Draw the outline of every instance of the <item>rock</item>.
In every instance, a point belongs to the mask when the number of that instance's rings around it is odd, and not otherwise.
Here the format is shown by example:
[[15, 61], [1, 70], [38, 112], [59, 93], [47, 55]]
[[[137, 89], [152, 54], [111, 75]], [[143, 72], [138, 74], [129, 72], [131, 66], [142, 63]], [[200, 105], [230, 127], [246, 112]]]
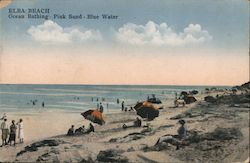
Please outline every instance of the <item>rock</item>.
[[210, 103], [214, 103], [218, 100], [214, 97], [212, 96], [206, 96], [204, 99], [205, 101]]
[[111, 142], [117, 142], [117, 138], [112, 138], [108, 141]]
[[55, 154], [60, 154], [60, 151], [57, 149], [53, 149], [49, 152]]
[[127, 152], [132, 152], [136, 150], [132, 147], [131, 147], [127, 149]]
[[184, 96], [184, 98], [183, 98], [186, 104], [189, 104], [197, 101], [195, 97], [190, 95], [188, 96]]
[[82, 163], [94, 163], [95, 161], [90, 157], [86, 158], [88, 159], [83, 159], [79, 162]]
[[175, 116], [170, 118], [170, 120], [182, 119], [186, 117], [186, 114], [184, 113], [180, 113], [182, 114], [179, 114]]
[[46, 153], [38, 157], [36, 161], [39, 162], [49, 161], [49, 158], [47, 158], [51, 155], [48, 153]]
[[158, 146], [157, 144], [156, 151], [160, 151], [170, 149], [170, 145], [169, 147], [168, 144], [164, 142], [162, 144], [161, 142]]
[[142, 135], [135, 135], [131, 137], [130, 141], [133, 140], [137, 140], [145, 137]]
[[27, 152], [32, 152], [37, 151], [39, 147], [52, 146], [57, 146], [62, 143], [66, 143], [64, 141], [51, 139], [46, 139], [48, 140], [44, 140], [37, 142], [33, 143], [29, 146], [26, 146], [25, 149], [19, 152], [18, 152], [16, 156], [19, 156]]
[[216, 128], [214, 131], [214, 132], [209, 133], [205, 135], [205, 138], [215, 140], [224, 140], [239, 139], [243, 137], [243, 135], [240, 130], [241, 129], [235, 128]]
[[111, 162], [126, 163], [128, 162], [128, 158], [125, 156], [120, 155], [125, 151], [113, 149], [107, 149], [109, 150], [102, 151], [101, 150], [97, 156], [97, 160], [103, 162]]
[[227, 104], [238, 104], [249, 103], [250, 101], [250, 96], [247, 94], [242, 94], [240, 95], [230, 95], [220, 96], [217, 100], [218, 103]]

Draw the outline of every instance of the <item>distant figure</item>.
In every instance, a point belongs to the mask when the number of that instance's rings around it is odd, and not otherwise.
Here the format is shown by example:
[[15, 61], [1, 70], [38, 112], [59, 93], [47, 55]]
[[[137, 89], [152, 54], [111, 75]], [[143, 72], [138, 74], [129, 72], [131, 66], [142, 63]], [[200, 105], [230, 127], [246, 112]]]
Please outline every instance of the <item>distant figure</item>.
[[106, 104], [107, 110], [109, 106], [109, 103]]
[[17, 124], [18, 128], [18, 138], [20, 143], [23, 143], [24, 141], [24, 130], [23, 121], [21, 118]]
[[71, 136], [74, 135], [74, 126], [73, 124], [69, 130], [68, 129], [67, 136]]
[[102, 113], [103, 113], [103, 108], [104, 110], [102, 103], [100, 103], [99, 111]]
[[123, 100], [121, 105], [122, 107], [122, 111], [124, 111], [124, 101]]
[[14, 147], [16, 143], [16, 134], [17, 126], [15, 124], [15, 120], [12, 120], [12, 123], [10, 127], [10, 134], [8, 143], [11, 145], [12, 141], [14, 141]]
[[117, 104], [119, 104], [119, 99], [117, 97]]
[[42, 107], [44, 108], [45, 107], [45, 103], [43, 101], [42, 103]]
[[35, 101], [32, 101], [33, 107], [35, 105]]
[[185, 125], [185, 121], [183, 120], [179, 120], [180, 125], [181, 125], [177, 131], [178, 135], [166, 135], [159, 138], [155, 145], [155, 146], [163, 142], [171, 144], [176, 146], [176, 150], [178, 150], [181, 144], [182, 146], [183, 142], [187, 137], [187, 130], [185, 126], [183, 125]]
[[93, 96], [91, 99], [92, 103], [94, 100]]
[[128, 109], [127, 108], [126, 106], [124, 110], [126, 113]]
[[4, 119], [3, 123], [2, 121], [0, 128], [1, 126], [2, 136], [2, 146], [7, 145], [7, 140], [9, 133], [9, 129], [7, 123], [7, 119]]
[[98, 103], [99, 99], [99, 98], [97, 98], [96, 100]]
[[150, 98], [149, 95], [148, 97], [147, 95], [147, 102]]

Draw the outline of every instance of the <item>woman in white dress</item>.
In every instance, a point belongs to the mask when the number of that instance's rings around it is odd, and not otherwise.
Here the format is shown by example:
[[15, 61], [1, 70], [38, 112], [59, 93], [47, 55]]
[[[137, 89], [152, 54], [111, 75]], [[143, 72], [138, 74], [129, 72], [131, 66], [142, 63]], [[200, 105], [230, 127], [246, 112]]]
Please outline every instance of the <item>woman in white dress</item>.
[[21, 144], [22, 143], [24, 142], [24, 128], [23, 121], [24, 120], [20, 119], [17, 125], [18, 125], [18, 138]]

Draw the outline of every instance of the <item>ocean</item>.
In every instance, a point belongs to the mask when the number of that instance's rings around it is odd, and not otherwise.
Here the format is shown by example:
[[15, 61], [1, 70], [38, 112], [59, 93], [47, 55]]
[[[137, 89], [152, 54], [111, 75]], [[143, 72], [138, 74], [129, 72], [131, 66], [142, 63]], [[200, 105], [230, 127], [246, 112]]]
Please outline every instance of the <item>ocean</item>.
[[[167, 100], [173, 100], [176, 92], [197, 90], [200, 92], [206, 89], [214, 86], [185, 86], [141, 85], [40, 85], [22, 84], [18, 85], [10, 84], [0, 84], [0, 112], [13, 112], [45, 110], [60, 110], [64, 111], [75, 112], [84, 111], [90, 109], [95, 109], [101, 102], [104, 108], [104, 112], [113, 112], [121, 110], [121, 102], [124, 101], [125, 107], [129, 107], [134, 105], [137, 101], [141, 101], [145, 100], [153, 94], [162, 101]], [[230, 88], [228, 87], [219, 87], [222, 88]], [[117, 99], [119, 99], [119, 103], [117, 103]]]

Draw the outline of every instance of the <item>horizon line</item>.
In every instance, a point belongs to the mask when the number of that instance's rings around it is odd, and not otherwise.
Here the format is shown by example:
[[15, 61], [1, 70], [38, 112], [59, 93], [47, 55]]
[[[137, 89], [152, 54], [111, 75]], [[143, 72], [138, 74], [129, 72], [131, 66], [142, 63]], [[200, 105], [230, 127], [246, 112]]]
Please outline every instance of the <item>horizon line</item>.
[[[0, 83], [0, 85], [61, 85], [78, 86], [84, 85], [87, 86], [85, 85], [94, 86], [200, 86], [215, 87], [213, 86], [222, 87], [227, 87], [238, 86], [237, 84], [233, 85], [219, 85], [221, 84], [216, 85], [204, 84], [206, 85], [198, 84], [194, 85], [192, 84], [188, 85], [190, 84], [185, 85], [175, 84], [177, 85], [173, 84], [106, 84], [108, 83], [102, 84], [99, 83], [95, 84], [82, 83], [72, 84], [56, 83]], [[239, 85], [241, 85], [245, 83], [248, 83], [246, 82], [243, 83]]]

